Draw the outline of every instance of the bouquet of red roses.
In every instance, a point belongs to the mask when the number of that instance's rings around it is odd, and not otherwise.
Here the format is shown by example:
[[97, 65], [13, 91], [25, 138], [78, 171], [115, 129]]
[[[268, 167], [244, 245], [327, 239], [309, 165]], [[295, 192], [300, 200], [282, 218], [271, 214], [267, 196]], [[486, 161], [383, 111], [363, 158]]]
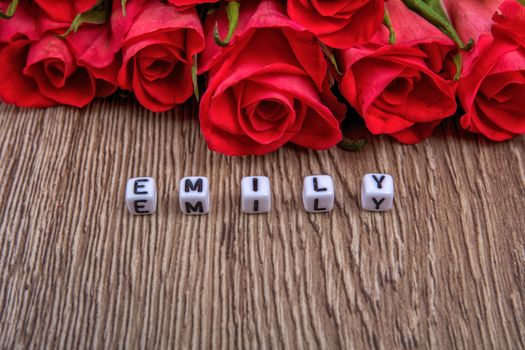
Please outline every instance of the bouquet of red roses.
[[0, 0], [0, 101], [24, 107], [47, 107], [56, 105], [85, 106], [95, 98], [108, 96], [119, 90], [130, 91], [143, 106], [155, 112], [167, 111], [194, 97], [200, 102], [200, 126], [210, 149], [230, 155], [262, 154], [276, 150], [288, 142], [315, 149], [328, 149], [342, 140], [340, 124], [349, 109], [356, 110], [372, 134], [389, 134], [404, 143], [416, 143], [431, 135], [435, 127], [447, 118], [459, 115], [462, 128], [500, 142], [525, 132], [525, 0], [286, 0], [241, 0], [237, 1], [169, 0]]

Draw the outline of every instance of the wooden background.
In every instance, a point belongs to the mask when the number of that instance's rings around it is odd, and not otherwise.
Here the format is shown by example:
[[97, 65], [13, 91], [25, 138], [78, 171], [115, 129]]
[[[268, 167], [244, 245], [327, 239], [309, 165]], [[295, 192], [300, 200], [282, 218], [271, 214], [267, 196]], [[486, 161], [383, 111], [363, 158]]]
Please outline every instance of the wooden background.
[[[471, 348], [516, 349], [525, 347], [525, 196], [524, 136], [500, 145], [459, 131], [453, 122], [439, 129], [433, 138], [416, 146], [403, 146], [386, 138], [376, 138], [362, 152], [349, 153], [336, 148], [327, 152], [314, 152], [290, 146], [265, 157], [230, 158], [209, 152], [199, 132], [193, 105], [162, 115], [154, 115], [126, 100], [98, 101], [86, 109], [21, 110], [0, 105], [0, 347], [6, 349], [29, 348], [43, 349], [116, 348], [170, 349], [195, 348], [346, 348]], [[384, 214], [360, 211], [357, 201], [361, 175], [372, 170], [392, 173], [396, 182], [395, 210]], [[185, 175], [206, 175], [212, 182], [212, 214], [191, 218], [180, 213], [177, 201], [178, 181]], [[146, 217], [130, 217], [123, 202], [126, 178], [135, 176], [154, 176], [159, 186], [159, 213]], [[303, 176], [321, 173], [332, 174], [336, 188], [336, 207], [331, 214], [306, 214], [302, 208], [301, 189]], [[269, 215], [252, 216], [240, 214], [240, 178], [247, 175], [267, 175], [271, 177], [274, 207]]]

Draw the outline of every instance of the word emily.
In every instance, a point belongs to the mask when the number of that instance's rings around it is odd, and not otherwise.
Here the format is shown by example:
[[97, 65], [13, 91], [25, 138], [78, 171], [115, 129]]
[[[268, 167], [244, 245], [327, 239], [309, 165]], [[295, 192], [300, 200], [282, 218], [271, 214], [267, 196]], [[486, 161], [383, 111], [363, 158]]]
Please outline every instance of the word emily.
[[[368, 211], [387, 211], [393, 208], [394, 185], [392, 176], [387, 174], [365, 174], [362, 180], [361, 195], [361, 208]], [[335, 196], [334, 186], [332, 177], [327, 175], [316, 175], [304, 177], [302, 197], [305, 210], [312, 213], [330, 212], [333, 208]], [[183, 178], [180, 182], [179, 191], [179, 201], [182, 212], [189, 215], [207, 214], [210, 209], [210, 188], [208, 178], [200, 176]], [[242, 178], [241, 185], [241, 206], [242, 212], [252, 214], [270, 212], [272, 199], [270, 182], [268, 177], [262, 176], [251, 176]], [[157, 188], [155, 180], [150, 177], [128, 179], [126, 190], [126, 201], [128, 209], [133, 215], [141, 215], [152, 214], [156, 211], [157, 203]]]

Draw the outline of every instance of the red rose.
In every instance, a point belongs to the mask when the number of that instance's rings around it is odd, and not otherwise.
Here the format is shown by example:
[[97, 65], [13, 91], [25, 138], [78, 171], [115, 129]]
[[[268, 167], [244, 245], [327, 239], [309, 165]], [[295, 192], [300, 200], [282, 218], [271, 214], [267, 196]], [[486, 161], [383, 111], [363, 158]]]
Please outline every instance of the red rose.
[[95, 96], [106, 95], [112, 91], [104, 82], [96, 80], [87, 69], [78, 66], [67, 42], [57, 37], [54, 33], [49, 33], [38, 39], [40, 35], [36, 33], [37, 24], [36, 20], [23, 5], [17, 11], [14, 17], [6, 25], [3, 21], [0, 30], [4, 25], [9, 28], [10, 35], [1, 38], [5, 43], [0, 50], [0, 99], [7, 103], [28, 107], [45, 107], [57, 104], [62, 104], [80, 107], [88, 104]]
[[118, 82], [123, 88], [133, 91], [141, 104], [153, 111], [164, 111], [184, 102], [194, 93], [191, 71], [193, 63], [193, 56], [204, 49], [204, 38], [200, 21], [194, 9], [179, 11], [174, 6], [155, 0], [151, 0], [145, 4], [141, 14], [137, 17], [126, 37], [122, 48], [123, 64], [118, 75]]
[[[106, 89], [108, 94], [116, 89], [118, 72], [122, 65], [122, 61], [120, 53], [125, 37], [133, 24], [137, 16], [142, 13], [145, 0], [126, 0], [126, 11], [125, 15], [122, 8], [121, 1], [114, 1], [112, 5], [111, 13], [109, 21], [100, 25], [83, 24], [78, 32], [69, 34], [66, 39], [74, 54], [78, 65], [87, 68], [90, 73], [99, 80], [99, 89]], [[102, 82], [107, 82], [103, 85], [102, 86]]]
[[390, 14], [397, 38], [396, 44], [388, 45], [389, 31], [383, 26], [369, 44], [341, 52], [340, 58], [345, 72], [339, 87], [342, 93], [365, 120], [368, 129], [375, 134], [389, 134], [404, 143], [416, 143], [431, 135], [434, 128], [445, 118], [451, 116], [456, 112], [455, 87], [451, 79], [452, 75], [446, 64], [455, 47], [454, 43], [436, 28], [415, 13], [411, 11], [399, 0], [390, 0], [386, 6]]
[[56, 21], [70, 22], [74, 19], [76, 15], [87, 11], [94, 7], [97, 4], [98, 0], [34, 0], [47, 14], [51, 18]]
[[305, 27], [317, 36], [323, 42], [329, 46], [342, 49], [365, 43], [374, 35], [379, 28], [384, 18], [384, 0], [340, 0], [330, 1], [308, 0], [287, 0], [288, 13], [292, 19]]
[[507, 1], [501, 5], [500, 10], [494, 17], [496, 23], [493, 28], [493, 35], [489, 34], [482, 35], [475, 49], [465, 57], [465, 66], [464, 75], [460, 81], [458, 88], [458, 96], [466, 113], [461, 119], [462, 127], [472, 132], [480, 133], [495, 141], [503, 141], [525, 132], [525, 8], [516, 1]]
[[201, 129], [210, 149], [230, 155], [264, 154], [276, 150], [288, 142], [316, 149], [328, 149], [342, 140], [338, 117], [344, 116], [344, 107], [336, 102], [328, 87], [327, 78], [328, 65], [315, 37], [287, 17], [283, 5], [276, 1], [263, 1], [259, 3], [243, 3], [238, 27], [229, 45], [223, 49], [213, 42], [213, 27], [217, 19], [221, 33], [225, 33], [228, 24], [223, 10], [208, 18], [206, 23], [207, 47], [200, 59], [202, 72], [209, 70], [208, 86], [200, 104], [200, 115]]
[[0, 99], [7, 103], [28, 107], [45, 107], [57, 104], [69, 105], [79, 107], [87, 105], [97, 94], [97, 81], [85, 68], [76, 66], [74, 58], [65, 41], [51, 35], [47, 35], [39, 41], [34, 43], [26, 39], [17, 39], [6, 45], [0, 52], [0, 75], [2, 79], [0, 83]]

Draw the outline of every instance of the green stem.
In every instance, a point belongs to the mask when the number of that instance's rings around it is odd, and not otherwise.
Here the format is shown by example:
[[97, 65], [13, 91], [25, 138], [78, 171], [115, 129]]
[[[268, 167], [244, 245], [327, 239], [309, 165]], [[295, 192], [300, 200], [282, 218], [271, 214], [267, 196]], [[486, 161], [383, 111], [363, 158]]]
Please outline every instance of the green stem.
[[194, 94], [198, 103], [200, 100], [200, 95], [198, 83], [198, 70], [197, 55], [196, 53], [193, 57], [193, 62], [191, 70], [193, 87], [194, 89]]
[[440, 4], [431, 6], [421, 0], [404, 0], [405, 4], [411, 9], [415, 12], [419, 14], [426, 19], [454, 41], [460, 49], [464, 50], [468, 50], [470, 45], [470, 40], [469, 44], [465, 45], [459, 36], [457, 32], [449, 20]]
[[339, 76], [342, 76], [343, 73], [340, 70], [338, 66], [338, 64], [334, 54], [332, 50], [325, 45], [325, 44], [321, 42], [319, 43], [321, 48], [321, 49], [324, 54], [328, 59], [334, 68], [336, 72]]
[[18, 0], [12, 0], [5, 12], [0, 12], [0, 18], [7, 19], [12, 18], [16, 11], [18, 4]]
[[76, 15], [69, 28], [62, 34], [57, 36], [63, 39], [73, 32], [77, 32], [81, 25], [86, 23], [93, 24], [102, 24], [106, 22], [109, 14], [109, 1], [99, 0], [95, 6], [89, 10], [83, 13]]
[[384, 18], [383, 23], [388, 29], [390, 34], [389, 36], [388, 43], [392, 45], [396, 43], [396, 34], [392, 24], [391, 18], [390, 18], [388, 10], [387, 9], [385, 5], [384, 14]]
[[228, 28], [228, 32], [226, 38], [222, 39], [219, 34], [218, 23], [216, 22], [214, 30], [214, 39], [218, 46], [224, 47], [228, 45], [231, 40], [238, 25], [239, 16], [240, 8], [240, 3], [236, 1], [231, 1], [226, 4], [226, 10], [229, 24]]

